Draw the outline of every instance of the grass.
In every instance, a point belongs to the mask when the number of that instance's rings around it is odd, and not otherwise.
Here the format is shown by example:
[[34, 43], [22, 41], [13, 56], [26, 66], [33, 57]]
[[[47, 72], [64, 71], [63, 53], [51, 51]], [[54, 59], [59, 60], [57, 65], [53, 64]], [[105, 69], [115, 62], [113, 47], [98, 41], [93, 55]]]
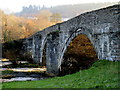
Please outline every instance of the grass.
[[43, 80], [35, 81], [30, 81], [14, 82], [7, 82], [2, 84], [2, 88], [120, 88], [118, 84], [120, 79], [118, 76], [118, 75], [120, 72], [118, 68], [119, 68], [120, 61], [119, 63], [119, 61], [115, 62], [104, 60], [99, 60], [101, 61], [96, 61], [92, 66], [92, 67], [86, 70], [82, 70], [74, 74], [68, 75], [61, 77], [56, 77]]

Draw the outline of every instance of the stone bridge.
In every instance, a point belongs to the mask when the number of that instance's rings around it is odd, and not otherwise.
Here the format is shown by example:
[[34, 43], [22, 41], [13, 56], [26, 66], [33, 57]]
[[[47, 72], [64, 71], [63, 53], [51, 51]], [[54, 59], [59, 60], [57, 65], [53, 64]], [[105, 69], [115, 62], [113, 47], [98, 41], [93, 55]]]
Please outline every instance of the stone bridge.
[[46, 50], [46, 61], [47, 73], [53, 74], [56, 75], [58, 74], [61, 67], [62, 61], [64, 59], [62, 59], [67, 47], [74, 38], [79, 35], [82, 34], [86, 35], [89, 39], [93, 45], [97, 54], [99, 60], [100, 59], [104, 59], [109, 60], [116, 61], [120, 60], [120, 18], [120, 5], [116, 5], [108, 7], [85, 13], [82, 14], [76, 17], [62, 23], [57, 23], [59, 24], [54, 25], [43, 30], [24, 40], [23, 40], [26, 51], [31, 53], [32, 57], [35, 62], [40, 64], [42, 63], [42, 59], [44, 47]]

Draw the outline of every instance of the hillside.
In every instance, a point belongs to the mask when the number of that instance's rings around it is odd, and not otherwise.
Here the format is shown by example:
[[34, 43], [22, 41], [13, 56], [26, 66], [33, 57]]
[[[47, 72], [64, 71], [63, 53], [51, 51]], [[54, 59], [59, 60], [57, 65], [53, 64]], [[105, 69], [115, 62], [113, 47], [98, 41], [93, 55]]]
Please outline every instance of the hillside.
[[120, 62], [114, 62], [105, 60], [101, 60], [96, 62], [91, 66], [92, 67], [86, 70], [82, 70], [74, 74], [67, 75], [62, 77], [57, 77], [44, 80], [34, 81], [17, 82], [13, 82], [3, 83], [3, 88], [120, 88], [118, 84], [120, 79], [118, 76], [119, 72], [120, 72], [118, 68], [119, 68]]
[[109, 2], [107, 3], [90, 3], [86, 4], [85, 2], [85, 4], [81, 4], [69, 5], [62, 5], [50, 7], [49, 8], [44, 6], [42, 8], [41, 6], [29, 5], [28, 7], [24, 6], [21, 12], [16, 13], [16, 15], [21, 16], [29, 16], [27, 17], [32, 16], [33, 16], [43, 10], [47, 10], [51, 12], [52, 13], [57, 13], [61, 14], [62, 18], [70, 18], [75, 17], [75, 16], [85, 12], [94, 10], [109, 6], [113, 5], [114, 4], [116, 3], [114, 2], [115, 3]]

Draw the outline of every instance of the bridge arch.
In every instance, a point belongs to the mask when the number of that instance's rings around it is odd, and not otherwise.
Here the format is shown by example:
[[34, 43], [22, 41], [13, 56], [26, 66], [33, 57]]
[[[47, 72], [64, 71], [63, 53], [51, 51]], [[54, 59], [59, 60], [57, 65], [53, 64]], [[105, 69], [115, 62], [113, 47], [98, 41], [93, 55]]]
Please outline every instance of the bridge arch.
[[[93, 46], [96, 53], [97, 54], [97, 50], [95, 46], [94, 39], [92, 36], [92, 33], [91, 35], [90, 30], [84, 28], [81, 28], [74, 30], [74, 32], [70, 34], [65, 43], [63, 47], [62, 52], [59, 59], [60, 60], [58, 68], [60, 68], [61, 71], [61, 65], [63, 61], [63, 57], [67, 49], [67, 48], [72, 41], [78, 36], [81, 35], [85, 35], [87, 39], [88, 38], [89, 39], [92, 45]], [[98, 56], [99, 55], [97, 55], [97, 56]]]

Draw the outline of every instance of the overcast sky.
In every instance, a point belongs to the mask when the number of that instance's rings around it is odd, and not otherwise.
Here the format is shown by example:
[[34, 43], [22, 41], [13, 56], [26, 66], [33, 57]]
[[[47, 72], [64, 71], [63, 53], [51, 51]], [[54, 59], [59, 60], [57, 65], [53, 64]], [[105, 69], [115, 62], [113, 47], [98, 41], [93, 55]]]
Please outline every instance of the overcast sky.
[[0, 0], [0, 9], [9, 10], [12, 12], [17, 12], [21, 11], [23, 6], [34, 5], [38, 5], [42, 6], [45, 5], [47, 7], [59, 5], [71, 4], [75, 4], [88, 3], [93, 3], [108, 2], [119, 2], [119, 0]]

